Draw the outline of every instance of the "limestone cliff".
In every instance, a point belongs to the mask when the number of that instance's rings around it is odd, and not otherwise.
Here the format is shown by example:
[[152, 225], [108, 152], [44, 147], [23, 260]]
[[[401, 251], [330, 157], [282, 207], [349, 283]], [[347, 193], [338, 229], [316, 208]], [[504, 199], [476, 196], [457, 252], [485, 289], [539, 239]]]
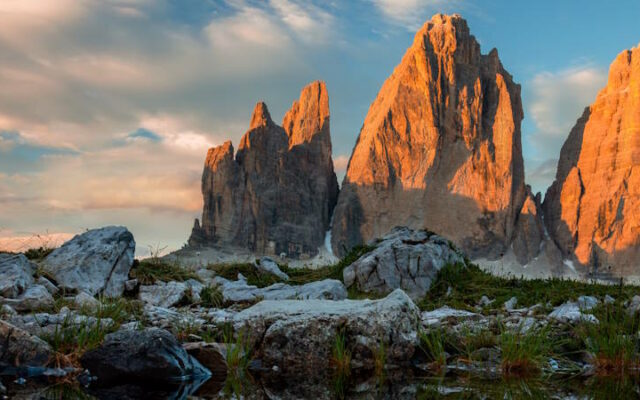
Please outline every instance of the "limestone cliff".
[[354, 245], [382, 236], [395, 226], [400, 225], [418, 229], [429, 229], [453, 241], [472, 257], [498, 258], [510, 246], [519, 214], [525, 203], [525, 190], [520, 125], [523, 115], [519, 86], [503, 67], [495, 49], [486, 55], [481, 54], [479, 44], [471, 34], [465, 20], [459, 16], [436, 15], [419, 30], [401, 62], [382, 86], [367, 115], [351, 157], [334, 217], [333, 244], [334, 252], [341, 254]]
[[562, 147], [555, 181], [547, 192], [543, 206], [546, 226], [550, 235], [561, 250], [564, 258], [580, 267], [582, 273], [617, 276], [639, 275], [640, 257], [640, 46], [620, 53], [610, 67], [607, 86], [601, 90], [593, 104], [585, 110]]
[[274, 123], [264, 103], [258, 103], [253, 113], [249, 129], [242, 138], [236, 156], [231, 141], [208, 151], [202, 179], [204, 206], [201, 225], [197, 219], [189, 242], [192, 246], [222, 245], [242, 247], [259, 254], [285, 254], [293, 258], [314, 255], [322, 244], [338, 194], [338, 186], [332, 163], [328, 96], [324, 82], [314, 82], [303, 89], [300, 97], [285, 116], [283, 124], [284, 128]]

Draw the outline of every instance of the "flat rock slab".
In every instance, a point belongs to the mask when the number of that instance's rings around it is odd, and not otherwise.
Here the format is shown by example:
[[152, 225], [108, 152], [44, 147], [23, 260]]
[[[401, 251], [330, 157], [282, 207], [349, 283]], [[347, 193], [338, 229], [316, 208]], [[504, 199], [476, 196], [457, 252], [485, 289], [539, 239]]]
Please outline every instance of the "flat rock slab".
[[242, 277], [234, 282], [221, 277], [216, 277], [215, 282], [221, 289], [225, 303], [254, 303], [261, 300], [310, 300], [314, 299], [331, 300], [343, 300], [347, 298], [347, 291], [341, 281], [330, 279], [313, 282], [303, 285], [295, 286], [282, 283], [277, 283], [264, 288], [259, 288], [253, 285], [249, 285]]
[[348, 287], [355, 286], [358, 290], [368, 293], [386, 294], [396, 289], [400, 288], [406, 291], [408, 295], [415, 299], [422, 297], [427, 293], [438, 272], [447, 264], [465, 263], [464, 257], [444, 238], [423, 230], [414, 230], [404, 227], [397, 227], [378, 241], [374, 250], [362, 256], [343, 271], [344, 284]]
[[327, 370], [330, 366], [333, 345], [339, 335], [343, 336], [352, 354], [352, 368], [372, 368], [375, 362], [374, 355], [383, 345], [388, 364], [405, 364], [409, 362], [417, 345], [417, 332], [420, 319], [419, 309], [402, 290], [396, 290], [385, 298], [378, 300], [347, 300], [339, 301], [317, 300], [292, 300], [272, 301], [266, 300], [236, 314], [232, 320], [236, 333], [245, 335], [251, 346], [261, 355], [264, 365], [268, 367], [276, 366], [286, 374], [314, 373]]

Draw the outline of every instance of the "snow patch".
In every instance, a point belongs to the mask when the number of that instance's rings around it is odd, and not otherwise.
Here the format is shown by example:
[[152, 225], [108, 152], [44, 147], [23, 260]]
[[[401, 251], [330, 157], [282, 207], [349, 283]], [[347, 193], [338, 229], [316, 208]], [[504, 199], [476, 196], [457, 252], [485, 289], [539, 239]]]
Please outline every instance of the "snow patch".
[[577, 272], [574, 266], [573, 261], [569, 260], [564, 260], [563, 263], [566, 266], [571, 270], [574, 272]]

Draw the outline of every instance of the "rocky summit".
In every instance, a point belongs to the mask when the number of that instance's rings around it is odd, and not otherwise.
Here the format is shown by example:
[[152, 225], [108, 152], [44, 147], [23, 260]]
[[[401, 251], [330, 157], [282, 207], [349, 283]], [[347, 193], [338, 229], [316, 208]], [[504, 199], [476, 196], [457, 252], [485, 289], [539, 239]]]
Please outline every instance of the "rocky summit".
[[555, 181], [547, 191], [544, 203], [545, 222], [550, 235], [562, 252], [565, 259], [581, 267], [582, 272], [593, 275], [638, 276], [638, 266], [640, 260], [640, 46], [620, 53], [611, 66], [606, 87], [600, 91], [594, 103], [586, 109], [572, 130], [562, 148]]
[[246, 249], [258, 254], [280, 255], [284, 253], [288, 258], [302, 258], [315, 255], [324, 242], [325, 232], [329, 229], [331, 216], [336, 203], [339, 190], [331, 156], [330, 120], [328, 95], [324, 82], [313, 82], [302, 90], [300, 97], [286, 114], [281, 127], [274, 123], [265, 104], [261, 102], [255, 106], [249, 129], [242, 138], [236, 156], [231, 141], [209, 150], [202, 178], [202, 189], [204, 204], [201, 224], [197, 219], [188, 243], [192, 246], [234, 246]]
[[428, 229], [451, 240], [471, 257], [499, 258], [509, 247], [514, 237], [520, 212], [525, 204], [525, 189], [520, 126], [523, 115], [519, 86], [503, 67], [495, 49], [485, 55], [481, 54], [480, 45], [471, 34], [465, 20], [459, 16], [436, 15], [419, 30], [401, 62], [383, 85], [370, 108], [351, 157], [334, 217], [332, 240], [334, 252], [342, 255], [353, 246], [384, 235], [396, 225], [419, 229]]

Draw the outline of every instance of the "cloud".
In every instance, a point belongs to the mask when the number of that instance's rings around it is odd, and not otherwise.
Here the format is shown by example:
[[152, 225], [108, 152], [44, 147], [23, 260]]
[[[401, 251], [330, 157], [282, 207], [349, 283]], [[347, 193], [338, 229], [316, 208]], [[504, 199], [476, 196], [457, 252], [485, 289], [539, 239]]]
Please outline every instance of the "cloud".
[[555, 178], [558, 161], [557, 157], [552, 159], [548, 159], [536, 165], [532, 165], [532, 168], [527, 168], [526, 182], [532, 187], [533, 193], [541, 192], [544, 195], [547, 189]]
[[346, 172], [346, 170], [349, 160], [349, 156], [345, 155], [339, 155], [333, 158], [334, 168], [337, 174], [338, 173], [342, 173]]
[[387, 17], [390, 18], [393, 23], [404, 26], [408, 31], [415, 31], [427, 20], [435, 13], [450, 13], [463, 7], [463, 0], [371, 0], [380, 12]]
[[162, 141], [162, 137], [159, 135], [147, 129], [143, 128], [138, 128], [137, 130], [129, 134], [127, 138], [135, 141], [140, 139], [158, 143]]
[[527, 108], [537, 130], [526, 139], [542, 154], [558, 154], [563, 143], [578, 118], [582, 115], [584, 108], [593, 102], [599, 90], [606, 84], [607, 71], [590, 67], [584, 68], [573, 68], [554, 73], [550, 72], [539, 73], [533, 79], [531, 85], [532, 100]]

